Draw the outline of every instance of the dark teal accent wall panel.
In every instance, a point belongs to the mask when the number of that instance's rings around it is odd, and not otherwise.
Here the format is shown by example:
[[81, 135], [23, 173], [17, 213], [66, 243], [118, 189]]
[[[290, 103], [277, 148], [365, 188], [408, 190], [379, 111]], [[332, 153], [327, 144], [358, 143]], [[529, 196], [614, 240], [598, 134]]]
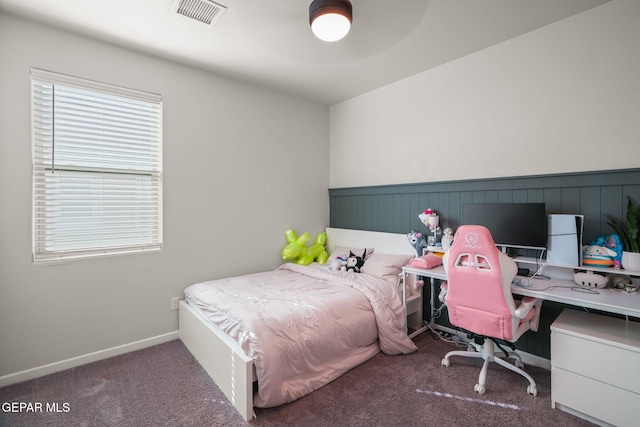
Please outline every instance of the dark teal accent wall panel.
[[406, 233], [412, 229], [425, 230], [417, 216], [424, 209], [431, 208], [437, 211], [441, 218], [441, 226], [455, 229], [460, 225], [462, 205], [466, 203], [506, 203], [545, 202], [547, 213], [583, 214], [585, 219], [584, 242], [589, 241], [600, 235], [611, 233], [603, 214], [610, 214], [618, 218], [623, 218], [626, 207], [627, 194], [640, 202], [640, 168], [612, 171], [602, 171], [519, 177], [394, 185], [330, 189], [330, 227], [399, 233]]
[[[620, 219], [625, 218], [628, 195], [640, 203], [640, 169], [619, 170], [518, 177], [394, 185], [330, 189], [330, 227], [398, 233], [407, 233], [412, 229], [427, 231], [416, 215], [429, 208], [436, 210], [440, 216], [441, 226], [456, 229], [461, 223], [462, 205], [466, 203], [506, 203], [545, 202], [547, 214], [581, 214], [585, 216], [583, 241], [587, 243], [598, 236], [613, 233], [607, 224], [604, 214], [609, 214]], [[537, 333], [527, 333], [517, 343], [518, 348], [545, 358], [550, 358], [550, 325], [566, 306], [548, 301], [543, 304], [540, 326]], [[442, 322], [448, 323], [444, 312]]]

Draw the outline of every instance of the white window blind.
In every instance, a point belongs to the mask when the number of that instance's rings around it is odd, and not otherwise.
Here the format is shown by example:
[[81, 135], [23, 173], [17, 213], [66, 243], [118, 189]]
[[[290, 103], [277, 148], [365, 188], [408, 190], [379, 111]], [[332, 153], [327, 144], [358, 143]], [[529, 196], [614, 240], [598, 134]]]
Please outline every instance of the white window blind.
[[161, 249], [162, 245], [162, 100], [159, 96], [39, 70], [32, 69], [32, 156], [33, 178], [33, 249], [35, 262]]

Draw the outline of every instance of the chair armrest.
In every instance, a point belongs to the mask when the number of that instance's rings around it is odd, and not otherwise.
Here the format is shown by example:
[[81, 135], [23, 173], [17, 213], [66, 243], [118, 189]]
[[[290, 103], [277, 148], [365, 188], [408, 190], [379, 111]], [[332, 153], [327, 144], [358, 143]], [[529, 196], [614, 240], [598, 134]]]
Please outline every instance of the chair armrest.
[[440, 286], [441, 288], [440, 292], [438, 296], [439, 300], [443, 303], [446, 303], [446, 297], [448, 290], [448, 285], [447, 281], [443, 281]]
[[515, 311], [515, 316], [520, 319], [524, 319], [528, 314], [531, 309], [540, 301], [536, 298], [527, 296], [521, 300], [519, 307]]

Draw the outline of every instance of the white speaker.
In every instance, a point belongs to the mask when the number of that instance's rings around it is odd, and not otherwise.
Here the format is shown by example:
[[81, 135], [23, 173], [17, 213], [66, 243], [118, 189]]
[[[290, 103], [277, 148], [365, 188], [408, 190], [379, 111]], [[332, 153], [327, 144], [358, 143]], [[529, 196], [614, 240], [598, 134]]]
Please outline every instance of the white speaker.
[[[548, 216], [547, 262], [550, 264], [579, 267], [582, 263], [582, 242], [584, 215], [564, 214], [553, 214]], [[573, 279], [573, 271], [567, 269], [547, 267], [545, 270], [545, 274], [551, 277]]]

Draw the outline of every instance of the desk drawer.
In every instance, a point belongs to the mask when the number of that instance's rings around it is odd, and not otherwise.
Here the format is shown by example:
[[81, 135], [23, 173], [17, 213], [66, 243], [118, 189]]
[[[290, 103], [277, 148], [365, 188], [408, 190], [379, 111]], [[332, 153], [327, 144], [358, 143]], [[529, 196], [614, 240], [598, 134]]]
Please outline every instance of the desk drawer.
[[559, 404], [592, 417], [619, 427], [630, 426], [636, 427], [640, 418], [640, 396], [625, 390], [554, 367], [552, 367], [551, 378], [551, 386], [552, 390], [551, 397], [553, 406]]
[[618, 347], [609, 343], [599, 342], [564, 334], [556, 331], [552, 331], [551, 338], [551, 361], [553, 366], [609, 384], [613, 384], [620, 388], [640, 394], [640, 377], [637, 370], [640, 365], [640, 352]]
[[636, 393], [640, 394], [640, 375], [637, 368], [640, 363], [640, 323], [567, 309], [566, 308], [551, 326], [551, 362], [552, 366], [597, 380]]

